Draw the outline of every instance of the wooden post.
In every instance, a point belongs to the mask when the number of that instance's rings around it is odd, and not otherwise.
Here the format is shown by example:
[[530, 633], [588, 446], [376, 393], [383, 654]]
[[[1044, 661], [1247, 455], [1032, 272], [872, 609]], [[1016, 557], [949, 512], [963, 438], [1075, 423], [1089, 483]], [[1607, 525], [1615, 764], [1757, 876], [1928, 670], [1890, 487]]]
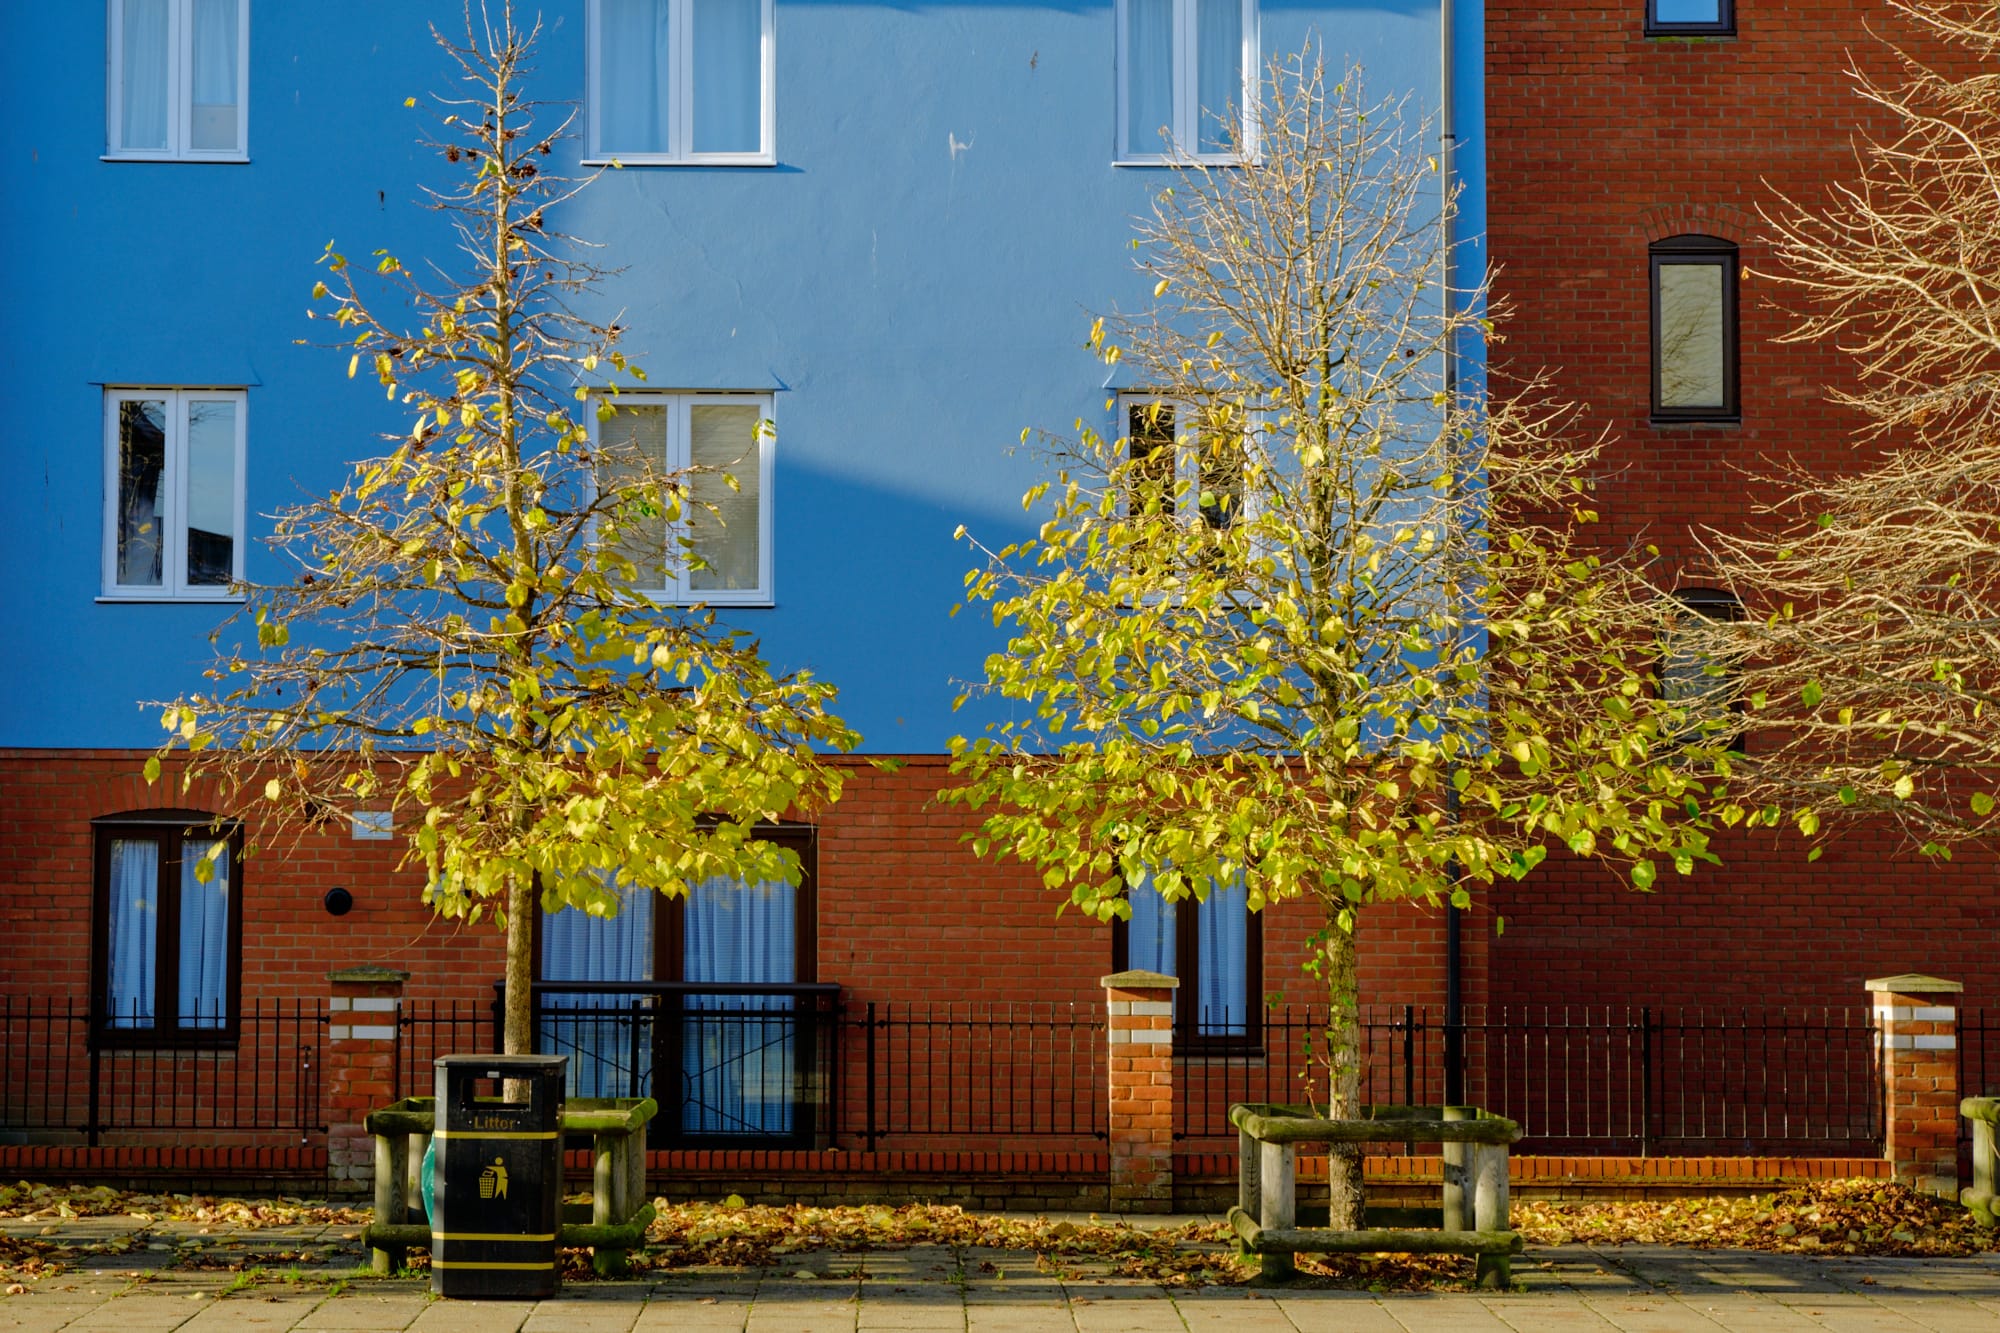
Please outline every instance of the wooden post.
[[593, 1153], [592, 1221], [595, 1226], [609, 1226], [625, 1220], [615, 1214], [618, 1174], [613, 1159], [617, 1137], [601, 1131], [594, 1134], [592, 1139]]
[[[409, 1138], [400, 1134], [375, 1135], [373, 1172], [374, 1218], [378, 1224], [399, 1225], [407, 1221], [407, 1185], [409, 1169]], [[380, 1276], [392, 1275], [402, 1264], [403, 1255], [388, 1249], [373, 1248], [370, 1258], [372, 1272]]]
[[[1291, 1229], [1296, 1224], [1296, 1150], [1293, 1144], [1259, 1143], [1259, 1225], [1267, 1229]], [[1279, 1282], [1288, 1280], [1295, 1275], [1295, 1261], [1291, 1254], [1264, 1253], [1260, 1255], [1260, 1272], [1264, 1281]]]
[[1246, 1216], [1261, 1220], [1261, 1160], [1258, 1141], [1246, 1131], [1239, 1129], [1239, 1207]]
[[[1509, 1151], [1506, 1144], [1488, 1145], [1466, 1145], [1471, 1162], [1473, 1180], [1475, 1229], [1482, 1232], [1511, 1230], [1508, 1171]], [[1511, 1278], [1511, 1257], [1504, 1255], [1480, 1255], [1476, 1261], [1476, 1284], [1481, 1287], [1508, 1288]]]
[[[1442, 1231], [1451, 1232], [1467, 1231], [1472, 1220], [1466, 1205], [1468, 1197], [1467, 1144], [1448, 1141], [1442, 1144]], [[1441, 1117], [1447, 1121], [1463, 1121], [1471, 1118], [1471, 1108], [1460, 1106], [1444, 1106]]]

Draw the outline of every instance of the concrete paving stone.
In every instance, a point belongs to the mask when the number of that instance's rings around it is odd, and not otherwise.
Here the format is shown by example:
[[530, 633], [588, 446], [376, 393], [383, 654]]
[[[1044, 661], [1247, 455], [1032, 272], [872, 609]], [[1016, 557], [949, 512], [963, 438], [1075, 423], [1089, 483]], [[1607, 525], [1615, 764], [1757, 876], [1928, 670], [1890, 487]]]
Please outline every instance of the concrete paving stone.
[[520, 1328], [520, 1333], [630, 1333], [645, 1303], [644, 1288], [627, 1288], [600, 1294], [595, 1288], [584, 1288], [576, 1294], [567, 1294], [538, 1304]]
[[[408, 1326], [409, 1333], [492, 1333], [515, 1333], [538, 1306], [534, 1301], [476, 1301], [437, 1300], [428, 1302]], [[344, 1297], [335, 1298], [335, 1303], [344, 1303]]]
[[1470, 1296], [1388, 1293], [1378, 1298], [1381, 1307], [1408, 1333], [1511, 1333], [1511, 1327], [1499, 1319], [1478, 1300]]
[[1714, 1320], [1703, 1313], [1698, 1303], [1681, 1298], [1634, 1290], [1621, 1294], [1583, 1295], [1577, 1298], [1582, 1306], [1622, 1333], [1679, 1333], [1691, 1327], [1713, 1329], [1717, 1327]]
[[1279, 1301], [1260, 1297], [1239, 1290], [1215, 1289], [1215, 1293], [1173, 1291], [1171, 1296], [1184, 1324], [1189, 1330], [1210, 1333], [1295, 1333], [1294, 1325]]
[[371, 1292], [350, 1290], [325, 1300], [295, 1327], [304, 1330], [400, 1330], [408, 1328], [430, 1303], [427, 1297], [418, 1293], [375, 1294]]
[[[1275, 1298], [1275, 1303], [1293, 1327], [1301, 1333], [1401, 1333], [1403, 1326], [1375, 1295], [1364, 1292], [1340, 1292], [1328, 1290]], [[1190, 1320], [1190, 1328], [1197, 1326]]]
[[1509, 1327], [1525, 1333], [1611, 1333], [1616, 1327], [1577, 1298], [1536, 1293], [1511, 1293], [1478, 1299], [1492, 1315]]
[[748, 1300], [726, 1300], [715, 1298], [656, 1298], [645, 1305], [634, 1324], [633, 1333], [738, 1333], [747, 1327], [751, 1307]]
[[207, 1333], [211, 1330], [242, 1328], [267, 1331], [291, 1329], [314, 1310], [322, 1296], [304, 1297], [296, 1296], [261, 1298], [248, 1293], [205, 1303], [190, 1320], [180, 1326], [184, 1333]]

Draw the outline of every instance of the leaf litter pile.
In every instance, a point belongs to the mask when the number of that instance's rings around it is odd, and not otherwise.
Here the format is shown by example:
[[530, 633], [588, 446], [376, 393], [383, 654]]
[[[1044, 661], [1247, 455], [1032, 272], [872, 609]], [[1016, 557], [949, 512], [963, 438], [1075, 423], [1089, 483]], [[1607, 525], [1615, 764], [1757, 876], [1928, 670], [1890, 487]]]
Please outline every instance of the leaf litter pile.
[[1646, 1202], [1559, 1203], [1517, 1199], [1510, 1205], [1513, 1224], [1530, 1244], [1663, 1244], [1707, 1248], [1736, 1248], [1788, 1253], [1905, 1256], [1957, 1256], [2000, 1250], [2000, 1231], [1982, 1230], [1963, 1207], [1887, 1181], [1859, 1179], [1817, 1183], [1770, 1195], [1695, 1198]]
[[[731, 1197], [719, 1203], [657, 1203], [646, 1250], [633, 1256], [635, 1270], [792, 1268], [798, 1278], [851, 1277], [866, 1266], [827, 1258], [934, 1245], [955, 1251], [996, 1250], [1033, 1255], [1034, 1272], [1072, 1282], [1095, 1278], [1146, 1280], [1182, 1287], [1242, 1284], [1256, 1276], [1255, 1262], [1238, 1260], [1225, 1227], [1210, 1222], [1151, 1229], [1093, 1217], [1085, 1222], [967, 1212], [958, 1206], [766, 1206]], [[1642, 1243], [1827, 1255], [1950, 1256], [2000, 1251], [2000, 1232], [1981, 1231], [1964, 1209], [1887, 1181], [1851, 1180], [1820, 1183], [1770, 1195], [1576, 1203], [1515, 1199], [1511, 1220], [1530, 1245]], [[61, 1272], [82, 1252], [129, 1250], [147, 1231], [89, 1243], [46, 1238], [65, 1220], [104, 1216], [189, 1223], [220, 1232], [315, 1224], [360, 1227], [369, 1210], [292, 1198], [231, 1198], [23, 1184], [0, 1187], [0, 1223], [46, 1223], [41, 1236], [0, 1235], [0, 1288], [13, 1294], [27, 1281]], [[1304, 1283], [1385, 1291], [1463, 1289], [1472, 1283], [1473, 1261], [1459, 1256], [1300, 1256], [1297, 1264]], [[313, 1259], [312, 1253], [224, 1254], [195, 1252], [178, 1256], [178, 1266], [213, 1267]], [[587, 1253], [564, 1251], [565, 1280], [591, 1280]], [[980, 1280], [1005, 1280], [989, 1259], [978, 1264]]]

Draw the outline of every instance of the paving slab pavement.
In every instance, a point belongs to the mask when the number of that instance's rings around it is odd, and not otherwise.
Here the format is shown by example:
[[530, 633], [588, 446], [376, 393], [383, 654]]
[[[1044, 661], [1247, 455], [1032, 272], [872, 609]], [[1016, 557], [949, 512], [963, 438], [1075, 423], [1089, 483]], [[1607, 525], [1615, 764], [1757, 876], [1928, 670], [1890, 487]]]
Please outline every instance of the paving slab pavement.
[[[1189, 1289], [1112, 1276], [1106, 1263], [1066, 1257], [1058, 1271], [1042, 1271], [1033, 1252], [937, 1245], [862, 1252], [818, 1250], [786, 1255], [772, 1269], [656, 1272], [635, 1280], [573, 1284], [548, 1302], [480, 1302], [435, 1300], [421, 1278], [373, 1279], [353, 1272], [361, 1257], [352, 1226], [211, 1230], [107, 1218], [63, 1223], [71, 1270], [24, 1283], [23, 1294], [0, 1297], [0, 1333], [201, 1333], [237, 1329], [255, 1333], [983, 1333], [1717, 1333], [2000, 1333], [2000, 1254], [1948, 1259], [1839, 1258], [1651, 1246], [1538, 1248], [1515, 1263], [1524, 1290], [1505, 1293], [1382, 1293], [1307, 1287]], [[265, 1264], [255, 1281], [227, 1264]]]

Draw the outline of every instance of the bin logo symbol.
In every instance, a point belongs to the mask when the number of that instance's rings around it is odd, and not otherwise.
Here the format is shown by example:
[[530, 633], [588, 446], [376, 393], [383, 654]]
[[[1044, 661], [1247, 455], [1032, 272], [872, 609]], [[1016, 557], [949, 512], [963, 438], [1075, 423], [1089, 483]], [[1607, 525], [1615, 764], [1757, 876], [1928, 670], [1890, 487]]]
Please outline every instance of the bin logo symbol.
[[503, 1159], [496, 1157], [492, 1165], [481, 1171], [478, 1184], [479, 1194], [481, 1200], [506, 1199], [508, 1191], [508, 1173]]

